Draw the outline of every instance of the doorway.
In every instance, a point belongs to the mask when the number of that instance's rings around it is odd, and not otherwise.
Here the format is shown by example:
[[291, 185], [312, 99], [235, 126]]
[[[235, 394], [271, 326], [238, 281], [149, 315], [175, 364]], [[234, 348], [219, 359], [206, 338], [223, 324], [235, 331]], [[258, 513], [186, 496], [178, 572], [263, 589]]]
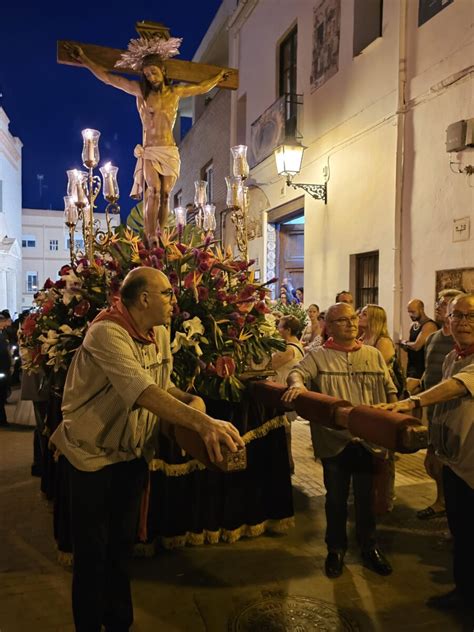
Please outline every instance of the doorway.
[[302, 214], [287, 221], [283, 221], [277, 226], [278, 236], [277, 242], [278, 246], [278, 276], [280, 286], [286, 278], [295, 289], [299, 287], [304, 287], [304, 215]]

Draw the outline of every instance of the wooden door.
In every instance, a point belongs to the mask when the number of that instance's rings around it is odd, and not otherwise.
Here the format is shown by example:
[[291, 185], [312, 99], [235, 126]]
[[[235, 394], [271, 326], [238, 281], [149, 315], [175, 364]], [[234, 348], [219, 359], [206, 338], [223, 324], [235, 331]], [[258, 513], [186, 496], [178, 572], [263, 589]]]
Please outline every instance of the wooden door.
[[297, 287], [304, 287], [304, 224], [280, 224], [278, 228], [279, 239], [278, 240], [278, 272], [279, 284], [283, 283], [283, 279], [288, 279], [296, 290]]

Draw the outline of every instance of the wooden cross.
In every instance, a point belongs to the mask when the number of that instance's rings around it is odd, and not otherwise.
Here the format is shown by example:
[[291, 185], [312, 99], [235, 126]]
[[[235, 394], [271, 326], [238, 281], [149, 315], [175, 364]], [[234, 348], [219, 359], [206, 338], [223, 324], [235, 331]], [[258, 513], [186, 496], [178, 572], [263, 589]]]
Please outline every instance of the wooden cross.
[[[83, 67], [81, 63], [72, 58], [65, 45], [77, 45], [81, 47], [88, 58], [109, 71], [137, 75], [141, 72], [126, 68], [115, 69], [115, 64], [124, 51], [117, 49], [101, 46], [70, 41], [60, 40], [57, 44], [57, 63]], [[164, 60], [167, 77], [180, 82], [199, 83], [217, 75], [223, 68], [219, 66], [172, 59]], [[169, 38], [169, 29], [161, 23], [144, 21], [136, 23], [136, 29], [140, 36], [148, 39], [157, 36]], [[230, 68], [224, 68], [230, 74], [217, 85], [222, 88], [234, 90], [238, 88], [238, 70]]]

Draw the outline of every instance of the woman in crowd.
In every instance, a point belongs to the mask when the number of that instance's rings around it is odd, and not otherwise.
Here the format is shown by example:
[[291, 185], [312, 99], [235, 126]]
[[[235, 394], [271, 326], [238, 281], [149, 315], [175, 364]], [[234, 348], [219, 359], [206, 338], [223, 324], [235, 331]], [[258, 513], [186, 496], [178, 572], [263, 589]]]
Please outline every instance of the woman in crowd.
[[320, 313], [319, 306], [315, 304], [311, 304], [307, 310], [309, 321], [303, 332], [300, 340], [306, 354], [311, 348], [319, 346], [323, 343], [322, 328], [322, 322], [319, 317]]
[[[360, 310], [359, 319], [360, 340], [365, 344], [372, 346], [378, 349], [382, 355], [393, 380], [394, 376], [394, 365], [396, 361], [396, 352], [394, 344], [389, 335], [386, 312], [382, 307], [374, 304], [368, 304]], [[394, 454], [390, 451], [387, 460], [375, 459], [374, 496], [375, 511], [379, 515], [393, 510], [395, 474]]]
[[[276, 376], [271, 380], [286, 385], [286, 380], [290, 371], [300, 362], [304, 355], [303, 347], [297, 337], [297, 335], [301, 327], [300, 321], [294, 316], [289, 315], [281, 317], [278, 323], [278, 331], [286, 344], [286, 350], [272, 353], [272, 367], [276, 372]], [[289, 460], [291, 473], [294, 473], [294, 463], [291, 450], [291, 426], [289, 422], [286, 429]], [[295, 415], [293, 413], [287, 413], [287, 418], [290, 422]]]

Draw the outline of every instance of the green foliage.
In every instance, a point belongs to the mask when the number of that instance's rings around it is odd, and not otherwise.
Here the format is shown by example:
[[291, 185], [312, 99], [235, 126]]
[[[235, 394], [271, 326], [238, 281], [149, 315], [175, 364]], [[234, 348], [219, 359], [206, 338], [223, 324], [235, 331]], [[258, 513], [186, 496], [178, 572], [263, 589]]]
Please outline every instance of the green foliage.
[[277, 301], [276, 305], [273, 311], [279, 312], [281, 314], [285, 316], [293, 316], [297, 318], [301, 324], [300, 330], [298, 332], [297, 336], [300, 337], [303, 331], [306, 326], [308, 319], [306, 310], [302, 307], [300, 303], [296, 303], [284, 304], [280, 301]]

